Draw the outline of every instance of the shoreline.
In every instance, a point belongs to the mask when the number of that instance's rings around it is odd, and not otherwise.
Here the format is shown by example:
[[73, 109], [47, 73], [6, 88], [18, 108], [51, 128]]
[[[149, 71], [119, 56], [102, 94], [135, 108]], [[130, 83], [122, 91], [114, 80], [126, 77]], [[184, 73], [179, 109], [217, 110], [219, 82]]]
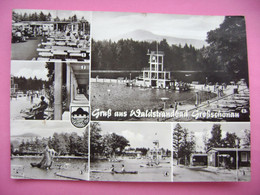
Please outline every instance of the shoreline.
[[[85, 159], [87, 160], [88, 159], [87, 155], [86, 157], [76, 156], [55, 156], [52, 158], [57, 159]], [[11, 159], [16, 158], [42, 158], [42, 155], [40, 154], [38, 155], [33, 155], [17, 156], [11, 156]]]

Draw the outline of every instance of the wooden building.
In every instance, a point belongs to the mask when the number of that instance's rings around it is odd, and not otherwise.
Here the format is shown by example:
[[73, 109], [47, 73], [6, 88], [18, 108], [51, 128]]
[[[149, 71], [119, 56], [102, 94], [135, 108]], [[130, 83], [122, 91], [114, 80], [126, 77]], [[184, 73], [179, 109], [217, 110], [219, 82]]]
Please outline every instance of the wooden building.
[[251, 163], [250, 158], [250, 148], [212, 148], [207, 151], [208, 157], [208, 166], [219, 167], [235, 168], [244, 167], [250, 167]]

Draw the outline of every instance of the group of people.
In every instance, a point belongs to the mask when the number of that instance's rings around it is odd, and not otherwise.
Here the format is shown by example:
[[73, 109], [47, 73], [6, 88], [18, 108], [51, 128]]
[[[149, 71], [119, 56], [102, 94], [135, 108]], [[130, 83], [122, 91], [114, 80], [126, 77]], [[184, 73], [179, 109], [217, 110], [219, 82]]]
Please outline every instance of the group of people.
[[70, 41], [76, 43], [78, 48], [88, 48], [90, 43], [89, 40], [89, 36], [85, 34], [83, 35], [82, 36], [80, 32], [76, 32], [69, 31], [65, 32], [65, 37], [67, 41]]
[[[115, 168], [113, 164], [112, 163], [110, 170], [112, 173], [115, 172]], [[123, 163], [121, 167], [121, 172], [125, 172], [125, 167]]]

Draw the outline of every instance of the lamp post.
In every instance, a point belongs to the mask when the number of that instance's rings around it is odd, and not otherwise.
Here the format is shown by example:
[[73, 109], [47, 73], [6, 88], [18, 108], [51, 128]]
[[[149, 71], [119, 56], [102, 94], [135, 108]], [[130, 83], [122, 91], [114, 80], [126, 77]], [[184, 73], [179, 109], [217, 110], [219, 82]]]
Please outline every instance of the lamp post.
[[166, 101], [170, 99], [166, 97], [162, 97], [161, 100], [163, 101], [164, 105], [164, 112], [166, 108]]
[[239, 140], [237, 139], [235, 139], [236, 149], [236, 167], [237, 179], [238, 182], [238, 161], [239, 163], [238, 158], [238, 150]]

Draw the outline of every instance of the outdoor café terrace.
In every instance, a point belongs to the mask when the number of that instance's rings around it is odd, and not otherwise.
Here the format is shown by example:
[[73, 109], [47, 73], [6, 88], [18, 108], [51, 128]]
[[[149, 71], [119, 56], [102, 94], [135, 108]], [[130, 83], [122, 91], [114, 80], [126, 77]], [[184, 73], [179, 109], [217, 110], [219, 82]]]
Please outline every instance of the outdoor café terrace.
[[70, 62], [77, 61], [87, 62], [89, 61], [90, 49], [90, 43], [89, 36], [87, 35], [80, 35], [83, 33], [73, 32], [53, 32], [48, 36], [47, 36], [45, 40], [41, 40], [43, 41], [38, 45], [37, 52], [38, 52], [38, 56], [37, 60], [40, 61], [66, 61]]

